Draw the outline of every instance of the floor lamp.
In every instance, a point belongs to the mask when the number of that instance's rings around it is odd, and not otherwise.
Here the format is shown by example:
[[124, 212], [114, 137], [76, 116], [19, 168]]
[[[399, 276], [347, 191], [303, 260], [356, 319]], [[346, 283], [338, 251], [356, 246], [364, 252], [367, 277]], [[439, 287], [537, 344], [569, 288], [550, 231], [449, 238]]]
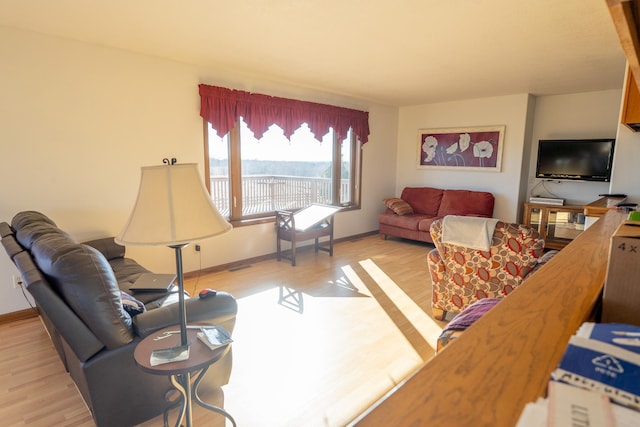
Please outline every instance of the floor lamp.
[[177, 164], [175, 159], [163, 159], [163, 165], [142, 167], [138, 195], [132, 212], [124, 228], [116, 238], [117, 243], [125, 245], [156, 246], [167, 246], [175, 250], [176, 265], [179, 293], [179, 318], [181, 345], [185, 346], [189, 344], [187, 340], [187, 326], [184, 296], [184, 281], [182, 263], [182, 248], [194, 241], [199, 241], [231, 231], [232, 226], [223, 218], [214, 205], [200, 177], [197, 164], [193, 163]]

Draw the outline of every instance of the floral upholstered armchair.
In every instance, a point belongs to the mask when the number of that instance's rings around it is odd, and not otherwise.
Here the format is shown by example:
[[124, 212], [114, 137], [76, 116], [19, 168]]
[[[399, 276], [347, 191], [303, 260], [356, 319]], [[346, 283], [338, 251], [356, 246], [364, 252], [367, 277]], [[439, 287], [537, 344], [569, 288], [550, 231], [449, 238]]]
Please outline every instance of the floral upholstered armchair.
[[432, 283], [432, 308], [435, 319], [444, 320], [448, 313], [459, 313], [474, 302], [484, 298], [499, 298], [504, 297], [521, 284], [527, 275], [538, 265], [538, 261], [543, 254], [544, 242], [537, 230], [525, 225], [496, 221], [495, 227], [488, 251], [471, 248], [443, 242], [443, 220], [437, 220], [432, 224], [430, 231], [436, 248], [428, 253], [427, 261]]

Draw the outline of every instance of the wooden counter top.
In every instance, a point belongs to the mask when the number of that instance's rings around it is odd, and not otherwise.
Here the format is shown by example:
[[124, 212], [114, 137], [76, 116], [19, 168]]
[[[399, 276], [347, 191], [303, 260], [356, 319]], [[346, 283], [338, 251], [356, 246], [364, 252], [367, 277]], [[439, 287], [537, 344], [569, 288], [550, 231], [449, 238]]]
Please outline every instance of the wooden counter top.
[[605, 215], [569, 244], [546, 265], [460, 336], [351, 424], [358, 427], [403, 426], [467, 426], [514, 427], [525, 405], [544, 395], [550, 375], [560, 361], [570, 337], [584, 321], [588, 320], [599, 297], [604, 284], [611, 235], [626, 217], [625, 213], [608, 210]]
[[608, 211], [615, 207], [619, 203], [626, 201], [626, 197], [603, 197], [595, 201], [584, 206], [584, 215], [588, 216], [599, 217], [604, 215]]

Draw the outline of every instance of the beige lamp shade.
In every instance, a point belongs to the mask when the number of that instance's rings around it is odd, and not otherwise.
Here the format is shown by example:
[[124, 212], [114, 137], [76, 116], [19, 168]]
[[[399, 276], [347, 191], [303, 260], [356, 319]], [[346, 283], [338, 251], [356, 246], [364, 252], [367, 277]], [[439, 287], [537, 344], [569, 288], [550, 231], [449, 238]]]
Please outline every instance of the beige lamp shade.
[[233, 227], [220, 214], [213, 203], [200, 177], [196, 163], [179, 164], [142, 167], [139, 191], [133, 210], [124, 228], [115, 239], [117, 243], [127, 245], [158, 245], [168, 246], [185, 244], [205, 239], [230, 231]]

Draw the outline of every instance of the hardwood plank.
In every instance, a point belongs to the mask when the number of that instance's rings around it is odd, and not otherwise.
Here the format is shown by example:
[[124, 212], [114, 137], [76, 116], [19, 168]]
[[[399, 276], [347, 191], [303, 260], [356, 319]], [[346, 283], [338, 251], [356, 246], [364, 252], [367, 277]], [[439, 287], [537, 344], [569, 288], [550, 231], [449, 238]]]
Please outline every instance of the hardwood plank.
[[[273, 258], [235, 265], [230, 269], [199, 275], [191, 274], [184, 285], [193, 294], [208, 287], [231, 292], [238, 299], [239, 311], [234, 337], [234, 365], [230, 383], [221, 390], [204, 390], [201, 394], [206, 401], [225, 407], [242, 427], [315, 426], [344, 426], [434, 355], [432, 347], [444, 322], [433, 321], [430, 306], [431, 291], [425, 256], [433, 245], [394, 239], [382, 240], [376, 234], [355, 239], [336, 242], [333, 258], [322, 252], [316, 254], [308, 246], [298, 251], [296, 268], [286, 261], [278, 262]], [[37, 318], [0, 325], [0, 419], [8, 425], [25, 426], [93, 426], [88, 411], [69, 377], [65, 372], [45, 331]], [[224, 426], [223, 418], [196, 406], [194, 410], [194, 424], [200, 426]], [[163, 425], [160, 416], [141, 425], [147, 427]]]
[[38, 317], [7, 323], [0, 326], [0, 402], [0, 415], [3, 425], [18, 426], [93, 426], [89, 412], [59, 359]]

